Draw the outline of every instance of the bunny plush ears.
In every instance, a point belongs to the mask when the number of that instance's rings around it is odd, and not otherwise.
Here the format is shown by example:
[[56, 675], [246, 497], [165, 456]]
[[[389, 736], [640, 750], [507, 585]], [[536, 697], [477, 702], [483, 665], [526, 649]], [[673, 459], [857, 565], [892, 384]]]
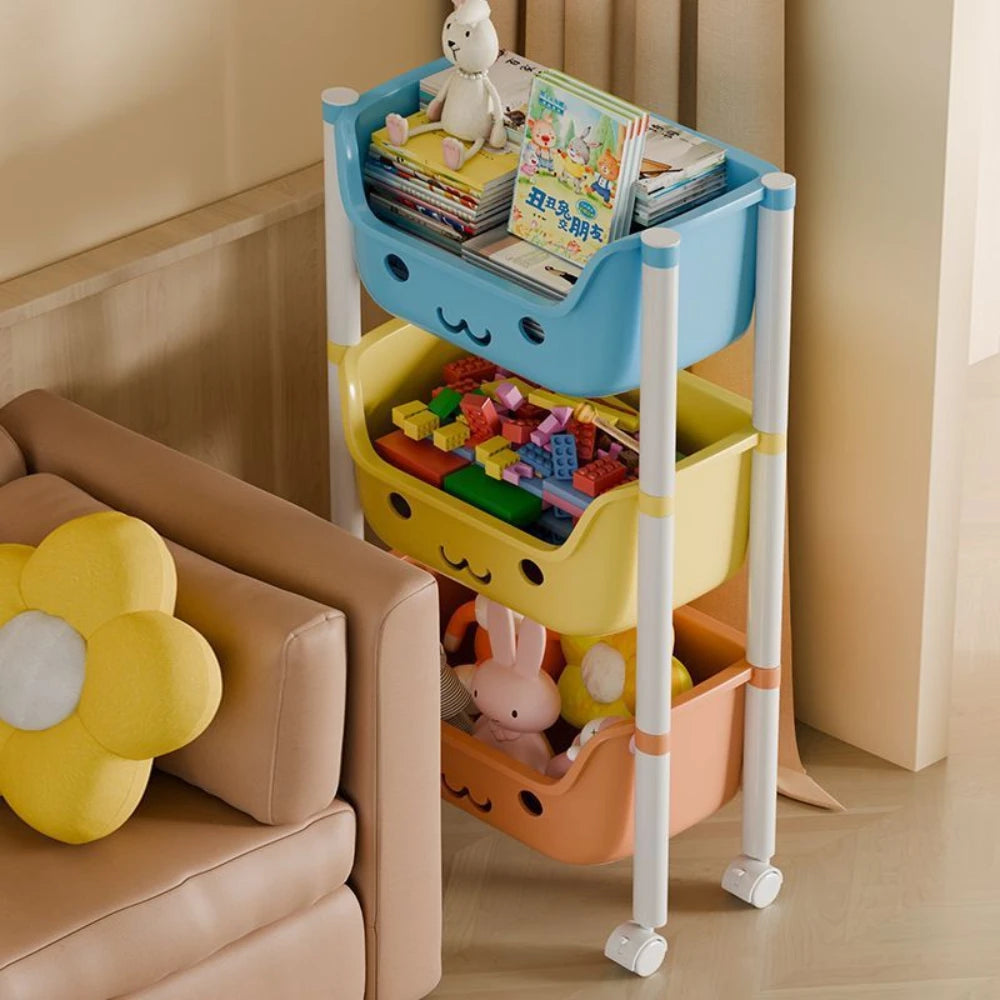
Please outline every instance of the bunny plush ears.
[[453, 0], [455, 8], [454, 22], [462, 24], [472, 25], [491, 18], [491, 9], [487, 0]]
[[489, 601], [486, 607], [486, 614], [493, 659], [500, 664], [511, 667], [518, 674], [531, 679], [538, 675], [545, 652], [546, 632], [543, 626], [527, 618], [522, 621], [519, 633], [515, 629], [515, 620], [513, 612], [493, 601]]

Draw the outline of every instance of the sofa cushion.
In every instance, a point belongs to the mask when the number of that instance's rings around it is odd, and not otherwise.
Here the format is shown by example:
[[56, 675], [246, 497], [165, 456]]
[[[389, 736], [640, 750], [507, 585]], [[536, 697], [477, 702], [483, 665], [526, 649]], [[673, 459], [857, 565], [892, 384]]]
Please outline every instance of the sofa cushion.
[[26, 474], [25, 464], [21, 451], [10, 435], [4, 428], [0, 427], [0, 485]]
[[176, 972], [191, 967], [245, 936], [310, 906], [344, 885], [354, 860], [354, 811], [339, 799], [304, 823], [265, 827], [214, 798], [170, 776], [154, 773], [147, 794], [129, 823], [106, 839], [75, 848], [49, 840], [20, 822], [6, 807], [0, 804], [0, 875], [4, 904], [0, 909], [0, 997], [8, 1000], [105, 1000], [141, 990]]
[[[218, 655], [223, 675], [223, 699], [213, 724], [193, 743], [159, 761], [158, 766], [212, 793], [265, 823], [296, 822], [326, 806], [337, 792], [342, 751], [346, 668], [344, 614], [228, 569], [167, 540], [177, 568], [178, 584], [176, 615], [202, 633]], [[54, 475], [40, 474], [20, 478], [0, 487], [0, 541], [36, 544], [55, 526], [80, 515], [107, 508], [76, 487]]]

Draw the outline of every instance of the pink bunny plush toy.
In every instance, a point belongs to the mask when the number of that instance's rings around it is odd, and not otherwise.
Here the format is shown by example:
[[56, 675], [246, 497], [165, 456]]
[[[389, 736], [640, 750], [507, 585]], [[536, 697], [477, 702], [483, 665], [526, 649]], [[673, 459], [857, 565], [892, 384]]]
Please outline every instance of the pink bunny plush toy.
[[[457, 171], [487, 143], [494, 148], [504, 148], [507, 139], [503, 117], [503, 107], [497, 90], [489, 79], [488, 70], [499, 56], [499, 43], [487, 0], [453, 0], [455, 10], [446, 18], [442, 33], [443, 53], [454, 66], [437, 95], [427, 108], [429, 123], [410, 130], [406, 118], [394, 113], [385, 118], [390, 144], [403, 147], [411, 136], [425, 132], [442, 130], [449, 135], [442, 141], [442, 156], [447, 167]], [[473, 144], [466, 149], [464, 141]]]
[[488, 629], [493, 656], [476, 669], [472, 681], [472, 696], [481, 714], [475, 725], [474, 736], [541, 772], [544, 772], [553, 753], [543, 732], [559, 717], [561, 704], [558, 688], [549, 675], [541, 669], [546, 640], [545, 627], [525, 618], [516, 635], [514, 615], [511, 611], [491, 601], [487, 608]]

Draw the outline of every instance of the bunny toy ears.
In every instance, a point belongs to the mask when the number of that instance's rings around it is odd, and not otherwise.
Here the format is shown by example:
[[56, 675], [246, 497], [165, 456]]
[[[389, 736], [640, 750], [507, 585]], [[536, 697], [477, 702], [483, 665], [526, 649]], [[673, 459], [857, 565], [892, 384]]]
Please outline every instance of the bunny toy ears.
[[487, 0], [453, 0], [455, 7], [454, 21], [461, 24], [472, 25], [484, 20], [488, 20], [491, 16], [491, 9]]
[[491, 600], [487, 606], [487, 620], [493, 658], [498, 663], [512, 667], [516, 674], [529, 678], [537, 676], [544, 656], [546, 640], [546, 632], [543, 626], [527, 618], [522, 623], [519, 633], [515, 634], [515, 621], [513, 612]]

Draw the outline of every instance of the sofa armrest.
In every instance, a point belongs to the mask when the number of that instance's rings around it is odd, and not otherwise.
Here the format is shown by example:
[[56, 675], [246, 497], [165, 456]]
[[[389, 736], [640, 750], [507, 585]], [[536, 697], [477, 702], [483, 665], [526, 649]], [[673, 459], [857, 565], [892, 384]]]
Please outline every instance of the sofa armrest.
[[170, 539], [232, 569], [341, 610], [347, 615], [347, 713], [341, 794], [352, 802], [358, 813], [358, 850], [352, 881], [362, 903], [367, 929], [368, 998], [407, 1000], [425, 995], [439, 981], [441, 921], [438, 602], [436, 585], [430, 575], [359, 540], [310, 513], [48, 393], [35, 390], [0, 408], [0, 423], [19, 446], [30, 472], [50, 472], [69, 480], [104, 503], [146, 520]]

